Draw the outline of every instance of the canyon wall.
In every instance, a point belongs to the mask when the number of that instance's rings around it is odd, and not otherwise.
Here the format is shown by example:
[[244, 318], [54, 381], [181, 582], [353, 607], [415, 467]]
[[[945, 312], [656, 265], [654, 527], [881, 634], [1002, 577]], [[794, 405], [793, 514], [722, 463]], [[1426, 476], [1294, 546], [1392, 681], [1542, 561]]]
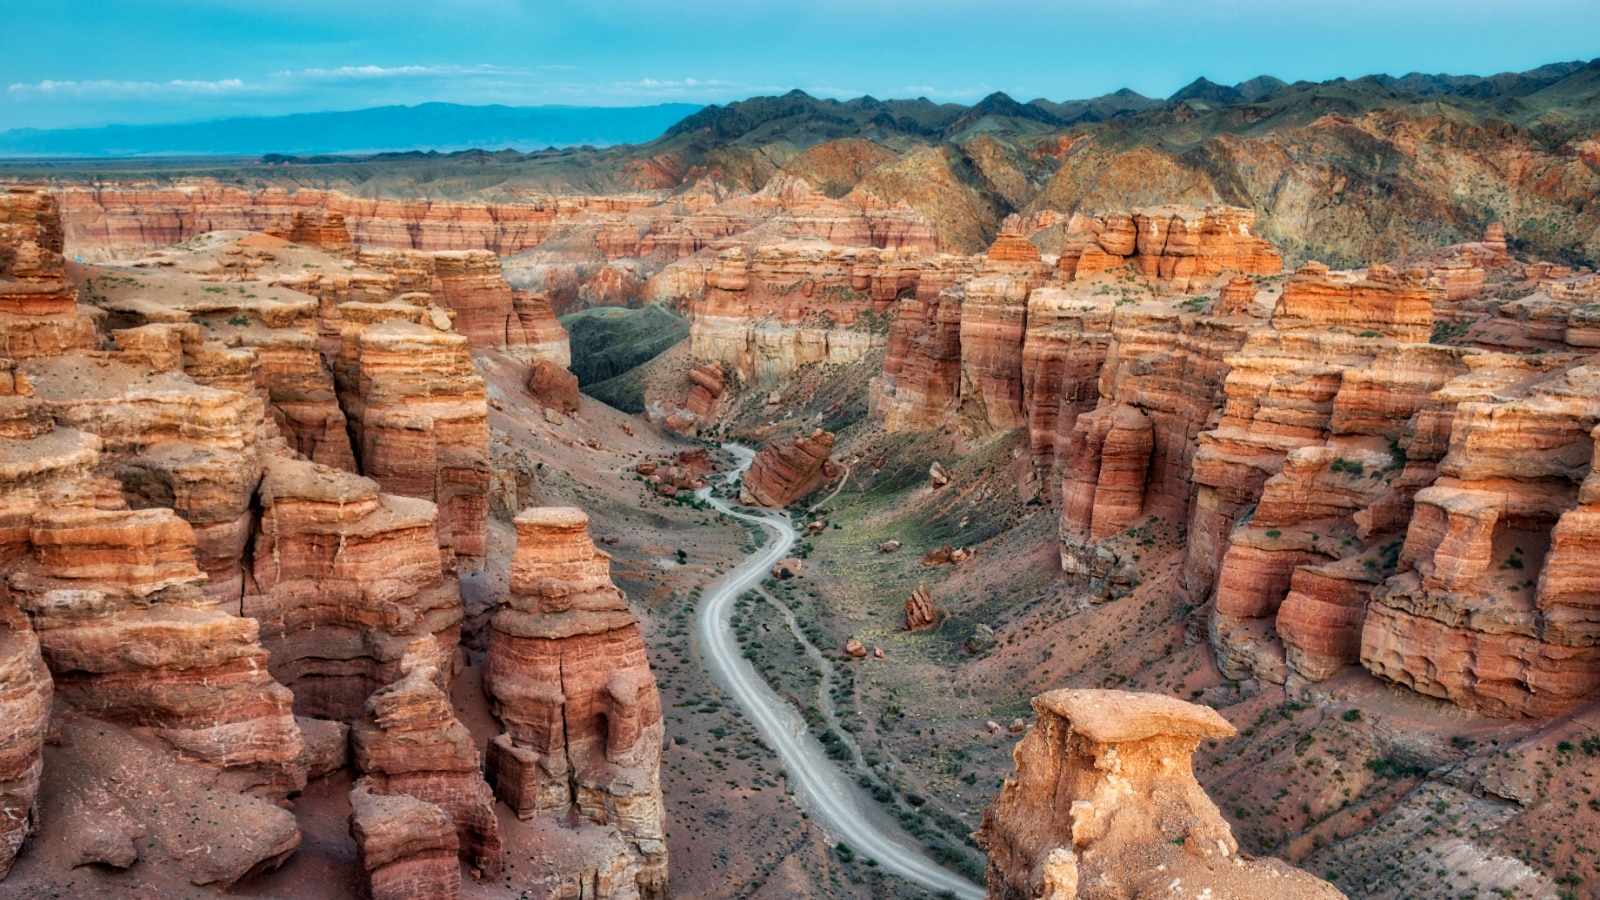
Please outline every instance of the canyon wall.
[[748, 384], [761, 388], [775, 387], [802, 366], [814, 363], [850, 363], [887, 343], [892, 312], [900, 301], [931, 289], [945, 278], [944, 272], [965, 268], [966, 260], [948, 257], [926, 260], [916, 251], [894, 252], [810, 242], [796, 242], [748, 249], [734, 248], [718, 254], [707, 273], [705, 295], [691, 301], [691, 352], [697, 360], [719, 363]]
[[[483, 878], [501, 872], [503, 844], [476, 742], [452, 710], [447, 695], [462, 667], [460, 567], [480, 567], [487, 553], [488, 424], [484, 382], [470, 357], [475, 341], [515, 354], [509, 323], [528, 310], [553, 323], [548, 304], [510, 293], [488, 253], [356, 255], [337, 215], [307, 212], [293, 218], [291, 237], [214, 235], [111, 269], [64, 262], [52, 195], [15, 189], [0, 196], [0, 327], [17, 354], [0, 365], [0, 795], [13, 813], [0, 828], [0, 874], [37, 826], [40, 785], [76, 796], [116, 798], [60, 813], [106, 819], [68, 829], [83, 860], [225, 886], [284, 862], [300, 842], [294, 814], [276, 805], [328, 771], [354, 765], [351, 828], [373, 896], [458, 896], [457, 853]], [[577, 855], [632, 874], [615, 896], [666, 896], [667, 874], [659, 779], [661, 710], [637, 628], [586, 536], [591, 559], [600, 562], [594, 613], [534, 634], [513, 624], [490, 653], [506, 686], [505, 649], [566, 667], [573, 704], [597, 717], [550, 743], [508, 725], [507, 747], [520, 754], [562, 751], [571, 805], [596, 826], [574, 837]], [[134, 800], [170, 790], [187, 802], [192, 785], [251, 821], [207, 840], [178, 828], [145, 845], [133, 840], [150, 816]], [[45, 735], [59, 721], [65, 729], [126, 729], [141, 740], [138, 767], [93, 765], [68, 773], [86, 738], [45, 753]], [[569, 599], [569, 586], [541, 573], [512, 580], [518, 596]], [[507, 710], [518, 708], [520, 694], [501, 692]], [[549, 332], [525, 346], [556, 344]], [[580, 678], [575, 660], [597, 662]]]

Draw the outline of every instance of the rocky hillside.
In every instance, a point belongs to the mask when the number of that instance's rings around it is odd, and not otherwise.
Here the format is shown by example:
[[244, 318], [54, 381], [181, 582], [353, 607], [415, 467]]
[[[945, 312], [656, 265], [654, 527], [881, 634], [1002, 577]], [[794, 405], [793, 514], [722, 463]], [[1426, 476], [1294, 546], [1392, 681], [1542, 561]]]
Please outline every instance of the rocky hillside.
[[[1230, 87], [1199, 80], [1162, 101], [1123, 91], [1090, 100], [1022, 102], [997, 93], [970, 107], [921, 100], [820, 100], [798, 92], [702, 109], [650, 143], [621, 148], [331, 161], [210, 166], [193, 162], [106, 164], [89, 171], [9, 165], [7, 177], [74, 183], [222, 182], [247, 184], [251, 195], [268, 188], [332, 188], [370, 200], [339, 204], [362, 242], [434, 249], [464, 245], [509, 254], [545, 243], [552, 197], [630, 196], [603, 201], [618, 212], [635, 203], [671, 211], [696, 197], [756, 193], [781, 176], [802, 180], [821, 194], [867, 208], [904, 203], [930, 223], [942, 250], [970, 253], [984, 249], [1010, 213], [1100, 213], [1133, 205], [1222, 203], [1251, 209], [1292, 265], [1313, 258], [1348, 267], [1470, 239], [1491, 222], [1503, 222], [1524, 254], [1592, 265], [1600, 255], [1591, 198], [1600, 182], [1594, 134], [1600, 66], [1573, 61], [1489, 77], [1381, 76], [1288, 84], [1265, 76]], [[68, 226], [105, 221], [80, 234], [84, 244], [165, 243], [219, 227], [242, 227], [217, 218], [187, 226], [196, 203], [147, 191], [131, 201], [113, 187], [65, 204]], [[425, 229], [384, 237], [364, 220], [416, 216], [372, 205], [379, 200], [474, 200], [498, 205], [485, 219], [448, 227], [464, 238], [438, 238]], [[604, 260], [652, 256], [659, 245], [620, 246], [601, 240]], [[214, 210], [241, 205], [235, 199], [200, 199], [199, 208]], [[144, 212], [121, 226], [130, 202]], [[310, 195], [307, 208], [328, 204]]]

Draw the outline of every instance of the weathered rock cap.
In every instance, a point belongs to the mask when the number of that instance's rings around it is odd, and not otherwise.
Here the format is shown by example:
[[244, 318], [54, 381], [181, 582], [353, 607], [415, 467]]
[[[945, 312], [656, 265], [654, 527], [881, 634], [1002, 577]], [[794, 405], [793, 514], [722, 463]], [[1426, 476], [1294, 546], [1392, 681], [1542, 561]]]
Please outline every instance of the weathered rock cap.
[[1187, 736], [1199, 739], [1218, 739], [1233, 736], [1237, 730], [1214, 710], [1208, 707], [1154, 694], [1098, 689], [1063, 689], [1045, 693], [1033, 699], [1032, 705], [1037, 714], [1051, 713], [1066, 719], [1074, 731], [1097, 743], [1107, 744], [1136, 742], [1163, 735]]
[[527, 527], [555, 531], [568, 531], [586, 529], [590, 518], [583, 510], [573, 507], [532, 507], [526, 509], [515, 517], [514, 523], [518, 528]]

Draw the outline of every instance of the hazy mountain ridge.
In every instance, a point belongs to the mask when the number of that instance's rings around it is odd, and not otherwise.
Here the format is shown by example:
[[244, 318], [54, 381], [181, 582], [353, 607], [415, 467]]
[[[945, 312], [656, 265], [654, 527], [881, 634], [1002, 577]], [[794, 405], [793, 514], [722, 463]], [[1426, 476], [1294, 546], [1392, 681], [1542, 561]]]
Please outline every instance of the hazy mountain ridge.
[[428, 103], [415, 106], [386, 106], [342, 112], [325, 112], [154, 125], [114, 125], [96, 128], [52, 130], [18, 129], [0, 132], [0, 156], [239, 155], [341, 153], [512, 147], [525, 150], [583, 145], [600, 146], [646, 142], [699, 108], [699, 104], [678, 103], [616, 108], [551, 106], [521, 107]]

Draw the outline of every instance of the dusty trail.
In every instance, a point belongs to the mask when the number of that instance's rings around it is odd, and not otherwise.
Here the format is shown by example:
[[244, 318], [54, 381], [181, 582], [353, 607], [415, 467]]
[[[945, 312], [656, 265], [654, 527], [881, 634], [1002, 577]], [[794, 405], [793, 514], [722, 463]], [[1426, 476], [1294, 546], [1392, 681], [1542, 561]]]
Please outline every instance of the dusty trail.
[[[831, 836], [843, 841], [884, 868], [933, 892], [950, 892], [963, 900], [983, 900], [985, 890], [924, 856], [916, 841], [881, 811], [848, 774], [833, 763], [807, 729], [799, 713], [772, 690], [741, 654], [729, 621], [735, 597], [759, 585], [774, 563], [786, 556], [797, 540], [791, 523], [779, 514], [732, 507], [705, 488], [697, 494], [723, 514], [759, 524], [772, 539], [705, 594], [695, 620], [704, 657], [713, 677], [729, 691], [782, 760], [803, 806]], [[730, 443], [723, 446], [739, 459], [739, 465], [726, 479], [731, 485], [752, 461], [754, 452]]]

